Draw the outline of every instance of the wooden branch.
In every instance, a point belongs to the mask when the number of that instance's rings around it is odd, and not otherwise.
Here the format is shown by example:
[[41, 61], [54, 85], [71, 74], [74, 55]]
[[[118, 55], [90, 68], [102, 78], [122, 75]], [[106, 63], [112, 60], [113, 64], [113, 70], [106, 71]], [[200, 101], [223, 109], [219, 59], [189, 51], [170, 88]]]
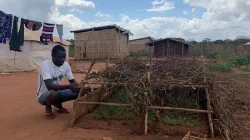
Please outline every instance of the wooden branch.
[[206, 113], [210, 114], [214, 112], [213, 111], [203, 110], [193, 109], [181, 108], [167, 107], [152, 106], [147, 107], [150, 109], [154, 109], [167, 110], [183, 111], [188, 112], [193, 112], [202, 113]]
[[230, 83], [227, 81], [214, 81], [212, 82], [219, 83]]
[[145, 116], [145, 129], [144, 132], [146, 136], [148, 133], [148, 125], [147, 127], [148, 119], [148, 111], [146, 111]]
[[[100, 85], [104, 84], [117, 85], [115, 84], [126, 85], [132, 85], [130, 84], [134, 85], [136, 83], [123, 83], [121, 82], [117, 83], [111, 82], [113, 83], [103, 82], [95, 82], [83, 81], [83, 83], [88, 84], [100, 84]], [[204, 85], [180, 85], [180, 86], [184, 87], [199, 88], [203, 88], [207, 86]]]
[[[208, 111], [212, 110], [211, 105], [209, 94], [208, 89], [209, 88], [205, 87], [205, 93], [207, 101], [207, 109]], [[211, 133], [211, 137], [214, 138], [214, 130], [213, 126], [212, 117], [210, 113], [208, 113], [208, 120]], [[203, 80], [204, 84], [208, 85], [207, 84], [207, 82], [206, 71], [205, 62], [203, 56], [201, 56], [203, 70], [204, 76], [204, 82]]]
[[[94, 59], [91, 64], [86, 75], [85, 79], [87, 79], [91, 70], [92, 70], [93, 65], [95, 64], [96, 60]], [[79, 94], [78, 93], [78, 98], [80, 98], [81, 97], [84, 90], [85, 84], [84, 82], [82, 86], [81, 86]]]
[[[193, 109], [181, 108], [167, 107], [151, 106], [149, 106], [148, 109], [153, 109], [168, 110], [182, 111], [191, 112], [204, 113], [208, 113], [210, 114], [214, 112], [212, 111], [203, 110]], [[111, 106], [126, 107], [132, 107], [132, 105], [130, 104], [126, 104], [112, 103], [96, 102], [76, 102], [77, 104], [88, 105], [100, 105]]]
[[217, 85], [220, 87], [231, 95], [233, 94], [230, 92], [224, 87], [220, 84]]
[[132, 107], [132, 105], [130, 104], [124, 104], [112, 103], [98, 102], [76, 102], [77, 104], [90, 105], [101, 105], [110, 106], [125, 107]]

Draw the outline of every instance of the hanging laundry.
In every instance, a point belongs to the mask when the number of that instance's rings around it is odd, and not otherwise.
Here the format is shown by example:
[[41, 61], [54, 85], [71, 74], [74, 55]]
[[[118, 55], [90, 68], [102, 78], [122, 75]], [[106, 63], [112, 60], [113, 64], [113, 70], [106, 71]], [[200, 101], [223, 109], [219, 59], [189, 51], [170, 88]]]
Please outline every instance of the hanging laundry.
[[25, 45], [24, 44], [24, 21], [25, 20], [21, 19], [19, 32], [18, 31], [18, 22], [19, 18], [15, 16], [14, 15], [13, 27], [11, 36], [9, 44], [10, 46], [10, 50], [15, 51], [22, 52], [22, 50], [21, 46]]
[[37, 21], [30, 20], [26, 19], [24, 19], [24, 23], [26, 28], [32, 30], [32, 31], [36, 31], [40, 29], [42, 27], [42, 23]]
[[61, 24], [56, 24], [57, 29], [61, 43], [63, 41], [63, 37], [62, 39], [63, 33], [63, 25], [62, 24], [60, 25]]
[[0, 11], [0, 43], [2, 43], [6, 44], [6, 39], [9, 38], [10, 38], [11, 34], [12, 21], [13, 15], [9, 14], [5, 14], [4, 12]]
[[47, 45], [49, 42], [53, 42], [53, 33], [55, 24], [44, 23], [43, 26], [42, 35], [40, 37], [40, 41], [43, 45]]
[[24, 19], [21, 18], [21, 21], [18, 35], [18, 41], [20, 42], [18, 42], [20, 46], [23, 46], [24, 44]]

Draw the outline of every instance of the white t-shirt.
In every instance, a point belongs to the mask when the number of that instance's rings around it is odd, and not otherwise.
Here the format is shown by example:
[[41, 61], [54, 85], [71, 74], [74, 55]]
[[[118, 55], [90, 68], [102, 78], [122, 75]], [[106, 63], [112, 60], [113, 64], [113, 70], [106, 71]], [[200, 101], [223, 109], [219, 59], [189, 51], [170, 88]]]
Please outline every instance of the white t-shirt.
[[69, 81], [70, 80], [74, 79], [74, 77], [71, 70], [70, 65], [66, 62], [60, 67], [56, 66], [52, 61], [53, 60], [44, 60], [40, 65], [40, 69], [38, 77], [38, 86], [36, 99], [37, 99], [44, 93], [48, 91], [48, 90], [45, 84], [44, 80], [51, 79], [53, 80], [53, 84], [60, 84], [60, 82], [65, 75]]

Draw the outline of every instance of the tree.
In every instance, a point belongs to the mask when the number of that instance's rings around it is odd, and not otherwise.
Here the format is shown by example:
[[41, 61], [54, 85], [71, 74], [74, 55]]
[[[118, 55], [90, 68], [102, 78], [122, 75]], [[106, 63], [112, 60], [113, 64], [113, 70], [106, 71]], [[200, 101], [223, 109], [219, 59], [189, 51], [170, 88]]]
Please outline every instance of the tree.
[[238, 38], [237, 36], [235, 40], [234, 38], [234, 42], [237, 43], [241, 43], [246, 44], [244, 43], [250, 42], [250, 38], [246, 36], [238, 36]]
[[204, 38], [202, 42], [202, 43], [206, 43], [211, 42], [211, 39], [209, 38]]
[[232, 43], [234, 41], [230, 39], [226, 39], [222, 42], [227, 43]]
[[224, 41], [220, 39], [213, 41], [214, 44], [220, 44], [224, 43]]
[[194, 39], [189, 39], [186, 41], [192, 44], [198, 44], [198, 42]]

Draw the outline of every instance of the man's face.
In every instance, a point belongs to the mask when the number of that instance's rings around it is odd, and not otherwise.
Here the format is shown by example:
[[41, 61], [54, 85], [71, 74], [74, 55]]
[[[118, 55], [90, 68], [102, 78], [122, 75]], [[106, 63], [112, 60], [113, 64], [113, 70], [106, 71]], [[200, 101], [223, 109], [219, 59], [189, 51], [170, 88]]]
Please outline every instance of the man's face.
[[64, 63], [66, 59], [66, 52], [64, 51], [59, 51], [54, 55], [52, 55], [52, 59], [54, 64], [57, 66], [62, 66]]

